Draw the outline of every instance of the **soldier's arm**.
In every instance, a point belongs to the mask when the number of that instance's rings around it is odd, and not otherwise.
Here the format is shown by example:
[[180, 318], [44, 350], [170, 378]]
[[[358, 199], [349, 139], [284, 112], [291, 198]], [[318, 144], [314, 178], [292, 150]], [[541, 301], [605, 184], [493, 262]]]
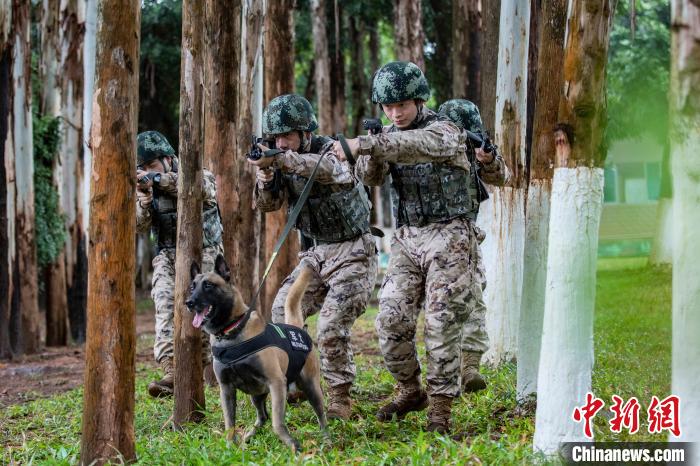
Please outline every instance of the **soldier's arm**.
[[479, 167], [479, 178], [486, 183], [497, 186], [502, 186], [506, 184], [510, 177], [509, 171], [501, 155], [496, 150], [495, 155], [492, 161], [488, 163], [477, 162]]
[[432, 162], [444, 162], [449, 159], [463, 154], [464, 139], [459, 130], [453, 123], [446, 121], [439, 121], [429, 125], [426, 128], [359, 137], [359, 153], [368, 155], [377, 162], [387, 162], [405, 164], [410, 164]]
[[320, 155], [299, 153], [289, 150], [276, 156], [272, 167], [281, 169], [283, 173], [292, 174], [296, 174], [306, 178], [309, 178], [318, 162], [318, 168], [314, 180], [321, 184], [354, 184], [355, 180], [352, 171], [347, 164], [342, 163], [335, 157], [333, 153], [329, 153], [332, 146], [332, 142], [325, 145], [319, 153], [325, 154], [319, 164], [319, 159]]
[[142, 206], [138, 199], [136, 201], [136, 228], [138, 233], [142, 233], [147, 231], [151, 225], [152, 218], [151, 215], [151, 209]]
[[389, 171], [389, 165], [385, 162], [379, 162], [367, 155], [362, 155], [357, 158], [357, 161], [355, 167], [355, 173], [358, 179], [364, 184], [368, 186], [381, 186], [384, 182], [385, 178]]
[[286, 200], [287, 194], [286, 190], [283, 185], [278, 191], [274, 192], [265, 188], [265, 183], [259, 180], [258, 180], [254, 188], [253, 199], [253, 208], [259, 209], [263, 212], [269, 212], [277, 210], [281, 208]]
[[160, 181], [157, 187], [160, 191], [164, 193], [173, 197], [177, 197], [177, 188], [178, 172], [170, 172], [161, 174]]
[[217, 191], [216, 180], [214, 174], [208, 170], [203, 170], [203, 176], [202, 180], [203, 190], [203, 200], [205, 209], [213, 207], [217, 205], [217, 201], [216, 196]]

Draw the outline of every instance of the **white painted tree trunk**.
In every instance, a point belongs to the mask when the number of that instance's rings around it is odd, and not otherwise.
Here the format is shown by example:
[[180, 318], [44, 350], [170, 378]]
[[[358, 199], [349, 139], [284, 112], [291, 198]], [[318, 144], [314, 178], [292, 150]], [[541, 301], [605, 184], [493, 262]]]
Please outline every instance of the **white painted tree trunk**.
[[92, 171], [92, 152], [89, 144], [92, 121], [93, 96], [95, 73], [97, 14], [97, 0], [86, 0], [85, 30], [83, 42], [83, 111], [82, 115], [83, 167], [84, 176], [83, 178], [81, 202], [82, 225], [85, 227], [86, 243], [88, 245], [89, 223], [90, 183]]
[[603, 170], [597, 167], [555, 168], [552, 190], [549, 230], [546, 294], [538, 382], [538, 398], [534, 444], [535, 449], [551, 455], [557, 452], [562, 441], [585, 441], [582, 425], [571, 419], [574, 408], [584, 402], [586, 393], [591, 390], [591, 374], [593, 363], [593, 316], [595, 297], [595, 281], [598, 235], [602, 206]]
[[502, 362], [515, 359], [516, 355], [522, 284], [524, 239], [525, 235], [524, 198], [525, 139], [527, 83], [527, 69], [530, 11], [530, 3], [526, 0], [515, 0], [511, 2], [504, 2], [501, 7], [499, 44], [500, 50], [498, 61], [495, 139], [512, 173], [511, 181], [507, 187], [497, 187], [493, 189], [489, 208], [481, 210], [479, 223], [487, 232], [487, 238], [483, 248], [487, 280], [485, 302], [487, 307], [486, 324], [491, 346], [485, 356], [486, 362], [496, 365]]
[[649, 261], [654, 264], [671, 264], [673, 259], [673, 198], [660, 198], [658, 203], [657, 212], [657, 228]]
[[522, 401], [535, 394], [537, 390], [537, 379], [545, 299], [547, 256], [547, 245], [550, 216], [550, 203], [552, 184], [550, 179], [531, 180], [527, 195], [525, 247], [524, 256], [522, 299], [518, 338], [517, 391], [517, 398]]
[[487, 284], [484, 297], [487, 308], [486, 325], [490, 345], [484, 359], [488, 364], [497, 365], [502, 362], [516, 360], [519, 319], [519, 312], [522, 290], [523, 255], [525, 232], [524, 203], [524, 190], [510, 187], [495, 188], [491, 193], [490, 199], [482, 204], [477, 221], [478, 225], [487, 232], [485, 241], [481, 244], [484, 260]]
[[695, 2], [672, 0], [672, 48], [671, 109], [673, 117], [671, 155], [673, 179], [673, 290], [672, 294], [673, 324], [672, 393], [680, 397], [680, 422], [681, 436], [669, 439], [695, 443], [693, 455], [688, 464], [700, 464], [700, 397], [700, 313], [700, 281], [698, 277], [700, 273], [700, 217], [697, 210], [700, 205], [700, 154], [700, 71], [700, 6]]

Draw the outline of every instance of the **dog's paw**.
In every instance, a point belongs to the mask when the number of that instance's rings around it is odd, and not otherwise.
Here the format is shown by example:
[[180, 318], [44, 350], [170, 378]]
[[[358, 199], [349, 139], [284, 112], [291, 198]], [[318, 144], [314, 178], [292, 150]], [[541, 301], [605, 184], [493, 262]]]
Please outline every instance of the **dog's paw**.
[[240, 442], [241, 438], [239, 434], [238, 429], [234, 428], [230, 428], [226, 433], [226, 437], [227, 445], [229, 447], [236, 445], [238, 445], [242, 442]]
[[244, 433], [242, 441], [244, 443], [248, 443], [257, 432], [257, 430], [258, 429], [254, 428]]

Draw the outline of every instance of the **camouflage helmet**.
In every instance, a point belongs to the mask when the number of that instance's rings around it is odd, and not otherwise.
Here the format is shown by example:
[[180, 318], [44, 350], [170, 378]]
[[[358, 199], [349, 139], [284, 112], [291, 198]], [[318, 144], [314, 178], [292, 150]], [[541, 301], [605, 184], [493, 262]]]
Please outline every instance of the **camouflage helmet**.
[[167, 156], [171, 157], [175, 157], [175, 151], [166, 138], [159, 131], [146, 131], [137, 135], [137, 165], [142, 165], [156, 159]]
[[318, 128], [318, 124], [312, 107], [308, 100], [299, 95], [293, 94], [288, 94], [276, 97], [269, 103], [263, 114], [263, 132], [272, 135], [286, 133], [290, 131], [299, 131], [312, 132]]
[[376, 72], [373, 79], [372, 92], [372, 102], [376, 104], [388, 104], [415, 99], [426, 101], [430, 98], [430, 89], [426, 78], [424, 74], [418, 66], [411, 62], [401, 61], [394, 61], [386, 64]]
[[438, 112], [441, 116], [449, 118], [452, 121], [462, 130], [466, 129], [473, 132], [477, 132], [481, 130], [482, 126], [482, 122], [478, 107], [471, 101], [463, 99], [453, 99], [442, 104], [439, 108]]

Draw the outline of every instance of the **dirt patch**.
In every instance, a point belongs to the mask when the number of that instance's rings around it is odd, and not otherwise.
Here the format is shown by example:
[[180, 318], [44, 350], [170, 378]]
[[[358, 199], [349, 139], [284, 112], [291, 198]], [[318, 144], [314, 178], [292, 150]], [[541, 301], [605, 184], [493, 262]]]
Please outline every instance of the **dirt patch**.
[[[39, 398], [44, 398], [82, 386], [83, 381], [85, 361], [84, 346], [55, 347], [46, 348], [42, 353], [25, 356], [17, 360], [8, 362], [0, 362], [0, 408], [15, 404], [19, 404]], [[137, 314], [136, 324], [137, 336], [137, 351], [136, 360], [137, 366], [144, 364], [155, 366], [152, 349], [152, 339], [148, 336], [154, 334], [154, 314], [151, 309]]]

